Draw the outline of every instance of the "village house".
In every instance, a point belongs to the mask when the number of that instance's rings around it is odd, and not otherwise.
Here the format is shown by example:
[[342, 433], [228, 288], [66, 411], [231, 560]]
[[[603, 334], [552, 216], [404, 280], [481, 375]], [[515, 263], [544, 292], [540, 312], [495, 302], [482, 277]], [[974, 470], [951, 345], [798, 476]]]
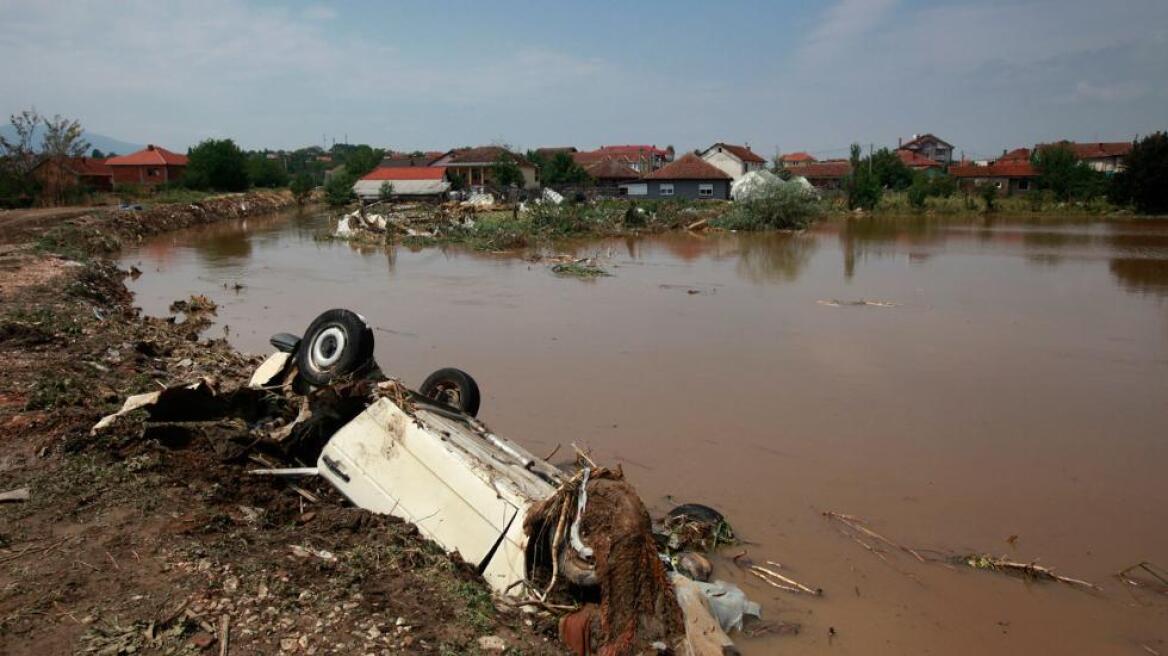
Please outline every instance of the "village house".
[[573, 160], [583, 167], [608, 159], [614, 159], [623, 162], [643, 175], [656, 170], [674, 160], [674, 150], [672, 146], [662, 149], [658, 148], [654, 145], [610, 145], [601, 147], [592, 151], [581, 151], [572, 153]]
[[783, 168], [794, 168], [804, 166], [818, 161], [812, 156], [806, 152], [799, 151], [799, 152], [790, 153], [781, 155], [779, 160], [780, 164]]
[[187, 166], [187, 157], [154, 145], [149, 146], [132, 154], [105, 159], [105, 164], [111, 169], [114, 184], [137, 184], [151, 187], [180, 181]]
[[949, 166], [953, 161], [953, 146], [932, 134], [913, 135], [912, 139], [907, 142], [899, 143], [897, 150], [905, 150], [935, 161], [944, 166]]
[[948, 174], [956, 179], [959, 189], [966, 191], [973, 191], [984, 185], [993, 185], [998, 191], [998, 195], [1007, 196], [1027, 193], [1035, 189], [1038, 172], [1029, 161], [1004, 161], [1000, 160], [985, 166], [963, 164], [951, 166]]
[[444, 195], [452, 186], [446, 178], [446, 169], [442, 167], [410, 166], [380, 166], [355, 182], [353, 192], [363, 201], [380, 199], [383, 185], [390, 184], [392, 197], [438, 197]]
[[732, 178], [725, 172], [694, 154], [690, 153], [634, 182], [620, 184], [621, 193], [631, 198], [660, 199], [729, 199]]
[[749, 145], [741, 146], [719, 142], [711, 146], [701, 153], [701, 158], [729, 175], [736, 181], [748, 173], [754, 171], [764, 169], [766, 165], [766, 160], [751, 150]]
[[430, 163], [430, 167], [446, 167], [449, 175], [459, 175], [469, 187], [493, 184], [492, 171], [502, 157], [513, 160], [524, 176], [524, 189], [539, 189], [539, 183], [536, 167], [524, 157], [499, 146], [485, 146], [450, 150]]
[[1080, 160], [1088, 164], [1093, 170], [1109, 174], [1113, 174], [1125, 170], [1124, 158], [1131, 152], [1133, 142], [1077, 142], [1061, 141], [1054, 144], [1040, 144], [1035, 146], [1036, 150], [1051, 146], [1068, 146]]
[[424, 167], [428, 166], [435, 160], [443, 156], [445, 153], [437, 151], [427, 151], [425, 152], [417, 151], [413, 153], [397, 152], [390, 151], [386, 153], [378, 167], [386, 168], [393, 167]]
[[911, 170], [922, 172], [926, 174], [938, 174], [943, 172], [943, 165], [939, 162], [924, 156], [916, 152], [902, 148], [895, 151], [900, 160]]
[[815, 188], [825, 190], [837, 190], [842, 188], [844, 179], [852, 173], [851, 165], [848, 160], [836, 159], [810, 162], [801, 165], [798, 169], [798, 175], [803, 177]]
[[65, 202], [71, 195], [79, 193], [110, 192], [113, 188], [113, 173], [103, 159], [85, 157], [67, 158], [45, 158], [34, 168], [32, 174], [40, 185], [42, 199], [52, 203]]
[[608, 193], [617, 194], [622, 183], [635, 181], [640, 177], [639, 173], [623, 161], [615, 159], [605, 159], [583, 167], [585, 171], [593, 181], [597, 190]]

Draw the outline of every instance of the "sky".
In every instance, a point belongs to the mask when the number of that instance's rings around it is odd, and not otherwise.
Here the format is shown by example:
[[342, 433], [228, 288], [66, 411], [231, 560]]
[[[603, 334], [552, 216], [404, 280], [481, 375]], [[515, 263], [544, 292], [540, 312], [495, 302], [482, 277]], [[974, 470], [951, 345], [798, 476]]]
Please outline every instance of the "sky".
[[232, 138], [244, 148], [291, 148], [348, 141], [411, 151], [497, 143], [524, 149], [542, 146], [647, 143], [687, 150], [717, 142], [746, 143], [765, 156], [804, 149], [819, 157], [844, 157], [850, 142], [890, 146], [917, 133], [933, 132], [972, 158], [994, 157], [1004, 149], [1065, 138], [1079, 141], [1122, 140], [1168, 128], [1168, 0], [868, 0], [567, 2], [403, 0], [282, 3], [238, 0], [0, 1], [0, 112], [3, 116], [28, 108], [79, 119], [87, 130], [134, 143], [155, 143], [178, 151], [207, 138]]

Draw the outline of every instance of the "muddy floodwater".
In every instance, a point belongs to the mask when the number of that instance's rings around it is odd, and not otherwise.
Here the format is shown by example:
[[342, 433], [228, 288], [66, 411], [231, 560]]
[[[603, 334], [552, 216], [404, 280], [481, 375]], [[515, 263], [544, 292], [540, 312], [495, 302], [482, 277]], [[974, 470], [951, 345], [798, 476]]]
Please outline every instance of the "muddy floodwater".
[[[1168, 221], [1102, 221], [1090, 219], [861, 219], [825, 221], [803, 234], [682, 234], [574, 243], [562, 249], [599, 258], [612, 277], [591, 280], [563, 279], [518, 254], [484, 254], [456, 248], [364, 249], [313, 239], [327, 221], [320, 215], [291, 214], [164, 235], [125, 253], [122, 266], [136, 265], [145, 273], [129, 285], [147, 314], [163, 315], [172, 300], [203, 293], [219, 303], [217, 333], [247, 352], [267, 352], [270, 333], [303, 330], [317, 313], [336, 306], [361, 311], [376, 328], [376, 355], [383, 369], [415, 386], [437, 367], [456, 366], [474, 374], [484, 392], [481, 418], [539, 455], [573, 442], [592, 448], [601, 463], [620, 464], [655, 513], [682, 502], [704, 502], [723, 511], [747, 544], [725, 550], [715, 575], [739, 583], [764, 606], [764, 619], [801, 624], [798, 635], [736, 636], [744, 654], [1168, 654], [1168, 595], [1122, 585], [1114, 572], [1145, 559], [1168, 568]], [[979, 552], [1039, 563], [1101, 586], [1098, 592], [917, 560], [893, 549], [875, 555], [821, 515], [828, 510], [863, 517], [876, 532], [931, 556]], [[780, 561], [794, 578], [826, 591], [821, 599], [777, 591], [737, 569], [728, 558], [745, 548], [754, 561]]]

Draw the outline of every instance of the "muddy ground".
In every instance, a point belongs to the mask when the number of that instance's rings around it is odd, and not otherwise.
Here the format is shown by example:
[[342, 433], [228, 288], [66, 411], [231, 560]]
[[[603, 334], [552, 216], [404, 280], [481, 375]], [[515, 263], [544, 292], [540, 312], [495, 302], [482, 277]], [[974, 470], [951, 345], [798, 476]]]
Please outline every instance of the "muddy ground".
[[305, 483], [309, 501], [282, 481], [249, 477], [248, 427], [240, 421], [214, 421], [185, 432], [145, 431], [142, 422], [127, 421], [95, 438], [89, 430], [99, 417], [118, 408], [125, 396], [208, 375], [223, 389], [241, 384], [257, 361], [233, 351], [224, 341], [202, 337], [198, 315], [158, 319], [141, 316], [122, 281], [125, 274], [100, 257], [139, 237], [174, 228], [275, 209], [291, 202], [287, 195], [258, 194], [135, 213], [108, 212], [0, 234], [0, 384], [0, 492], [27, 486], [30, 500], [0, 505], [0, 652], [7, 654], [85, 653], [108, 654], [150, 653], [165, 654], [219, 653], [225, 636], [231, 654], [324, 653], [477, 653], [500, 643], [480, 639], [494, 635], [514, 654], [561, 653], [550, 626], [495, 607], [487, 587], [470, 569], [420, 537], [410, 525], [349, 508], [326, 484]]

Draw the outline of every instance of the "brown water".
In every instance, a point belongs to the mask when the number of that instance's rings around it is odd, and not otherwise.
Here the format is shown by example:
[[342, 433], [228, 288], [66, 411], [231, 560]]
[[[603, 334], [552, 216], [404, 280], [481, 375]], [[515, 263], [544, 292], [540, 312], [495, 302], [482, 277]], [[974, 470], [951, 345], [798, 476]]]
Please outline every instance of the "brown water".
[[[802, 624], [799, 636], [738, 637], [745, 654], [1148, 654], [1143, 645], [1168, 655], [1168, 598], [1123, 587], [1111, 574], [1142, 559], [1168, 567], [1168, 222], [868, 219], [828, 222], [803, 235], [674, 235], [574, 245], [580, 255], [599, 253], [614, 277], [588, 281], [562, 279], [518, 257], [441, 249], [362, 250], [312, 239], [321, 217], [286, 216], [209, 227], [156, 238], [124, 257], [146, 273], [131, 286], [147, 313], [162, 314], [173, 299], [204, 292], [220, 304], [219, 318], [239, 348], [263, 353], [270, 333], [302, 330], [317, 313], [335, 306], [361, 311], [377, 329], [377, 358], [385, 370], [415, 384], [436, 367], [457, 366], [474, 374], [484, 391], [483, 418], [539, 454], [573, 441], [591, 447], [603, 463], [620, 463], [655, 512], [682, 501], [704, 502], [726, 512], [755, 560], [780, 560], [798, 579], [826, 590], [822, 599], [777, 592], [721, 560], [716, 575], [739, 583], [764, 606], [764, 617]], [[884, 561], [844, 536], [819, 513], [828, 509], [864, 517], [880, 533], [910, 546], [956, 552], [979, 551], [1039, 562], [1104, 587], [1098, 595], [1063, 585], [1031, 584], [993, 573], [923, 563], [890, 551]], [[896, 306], [827, 305], [831, 301], [883, 300]]]

